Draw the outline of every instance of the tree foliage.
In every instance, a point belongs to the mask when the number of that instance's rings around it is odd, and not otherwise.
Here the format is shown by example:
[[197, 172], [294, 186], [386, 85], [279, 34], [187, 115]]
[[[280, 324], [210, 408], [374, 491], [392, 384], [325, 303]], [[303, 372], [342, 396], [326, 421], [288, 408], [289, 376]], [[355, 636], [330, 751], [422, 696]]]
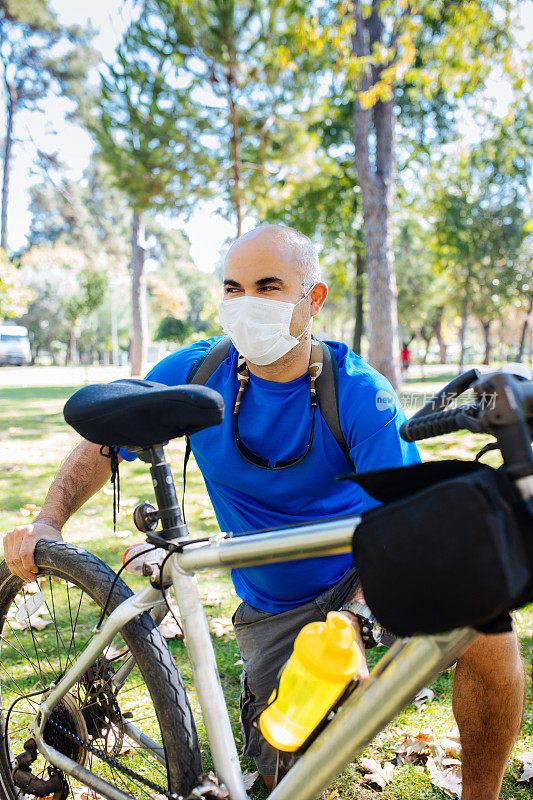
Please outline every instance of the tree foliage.
[[0, 249], [0, 322], [7, 317], [12, 317], [16, 318], [24, 314], [34, 295], [33, 291], [24, 283], [22, 273], [9, 260], [6, 253]]
[[47, 0], [32, 0], [26, 3], [19, 0], [4, 0], [0, 5], [0, 68], [4, 94], [6, 124], [4, 140], [1, 224], [1, 246], [6, 249], [8, 240], [7, 213], [9, 194], [9, 176], [14, 134], [15, 117], [24, 109], [32, 111], [39, 108], [39, 104], [45, 97], [64, 95], [73, 101], [71, 116], [85, 109], [90, 95], [86, 85], [86, 78], [89, 65], [94, 62], [94, 53], [90, 44], [94, 31], [76, 26], [65, 27], [60, 25]]

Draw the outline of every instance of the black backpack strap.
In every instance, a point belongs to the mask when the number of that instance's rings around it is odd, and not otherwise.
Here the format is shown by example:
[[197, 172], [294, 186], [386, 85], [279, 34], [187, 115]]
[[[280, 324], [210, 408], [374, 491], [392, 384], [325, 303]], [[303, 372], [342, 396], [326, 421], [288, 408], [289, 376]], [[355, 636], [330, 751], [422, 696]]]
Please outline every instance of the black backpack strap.
[[320, 342], [322, 347], [323, 361], [322, 372], [316, 382], [317, 396], [321, 414], [342, 451], [355, 472], [355, 467], [351, 458], [350, 451], [343, 434], [340, 423], [338, 399], [338, 363], [335, 355], [326, 343]]
[[[205, 353], [200, 356], [193, 366], [188, 375], [186, 381], [187, 384], [205, 385], [207, 381], [218, 367], [228, 356], [231, 344], [230, 336], [225, 336], [215, 342], [209, 347]], [[183, 484], [182, 507], [184, 521], [186, 524], [185, 507], [186, 473], [191, 451], [190, 438], [186, 436], [186, 445], [184, 457], [183, 474]]]
[[229, 336], [225, 336], [220, 339], [211, 345], [208, 349], [196, 362], [193, 366], [187, 378], [186, 383], [191, 383], [199, 385], [205, 385], [207, 381], [218, 367], [227, 357], [229, 353], [231, 345], [231, 341]]

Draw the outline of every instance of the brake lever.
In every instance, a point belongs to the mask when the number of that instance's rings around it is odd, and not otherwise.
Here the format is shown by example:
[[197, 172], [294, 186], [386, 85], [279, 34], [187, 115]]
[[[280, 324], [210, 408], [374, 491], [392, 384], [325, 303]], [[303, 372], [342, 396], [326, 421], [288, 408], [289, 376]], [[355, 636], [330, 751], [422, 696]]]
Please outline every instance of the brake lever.
[[525, 412], [519, 379], [509, 374], [500, 372], [484, 376], [474, 384], [473, 389], [480, 406], [479, 421], [483, 431], [496, 437], [507, 471], [511, 477], [517, 479], [533, 475], [533, 454], [531, 444], [530, 430]]

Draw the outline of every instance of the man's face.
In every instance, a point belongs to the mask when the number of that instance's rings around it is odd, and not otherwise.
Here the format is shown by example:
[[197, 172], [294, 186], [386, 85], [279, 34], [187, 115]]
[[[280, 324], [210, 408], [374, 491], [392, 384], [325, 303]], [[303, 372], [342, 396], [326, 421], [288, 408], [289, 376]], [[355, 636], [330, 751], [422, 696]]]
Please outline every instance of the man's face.
[[[302, 285], [302, 277], [295, 265], [296, 249], [281, 238], [269, 231], [258, 231], [239, 240], [230, 248], [224, 267], [224, 300], [246, 296], [265, 298], [294, 303], [298, 303], [305, 294]], [[294, 311], [289, 333], [297, 337], [307, 325], [311, 315], [311, 300], [308, 296]]]

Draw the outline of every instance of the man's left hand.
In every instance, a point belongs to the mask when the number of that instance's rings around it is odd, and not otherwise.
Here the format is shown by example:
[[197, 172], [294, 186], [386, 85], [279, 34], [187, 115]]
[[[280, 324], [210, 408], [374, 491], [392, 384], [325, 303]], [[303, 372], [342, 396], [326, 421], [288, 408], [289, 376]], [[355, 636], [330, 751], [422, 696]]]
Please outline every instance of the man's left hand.
[[369, 672], [366, 657], [366, 652], [361, 633], [361, 626], [358, 618], [349, 611], [341, 611], [340, 613], [348, 620], [354, 629], [355, 633], [355, 641], [361, 652], [362, 658], [362, 662], [357, 674], [358, 679], [362, 681], [369, 677]]

